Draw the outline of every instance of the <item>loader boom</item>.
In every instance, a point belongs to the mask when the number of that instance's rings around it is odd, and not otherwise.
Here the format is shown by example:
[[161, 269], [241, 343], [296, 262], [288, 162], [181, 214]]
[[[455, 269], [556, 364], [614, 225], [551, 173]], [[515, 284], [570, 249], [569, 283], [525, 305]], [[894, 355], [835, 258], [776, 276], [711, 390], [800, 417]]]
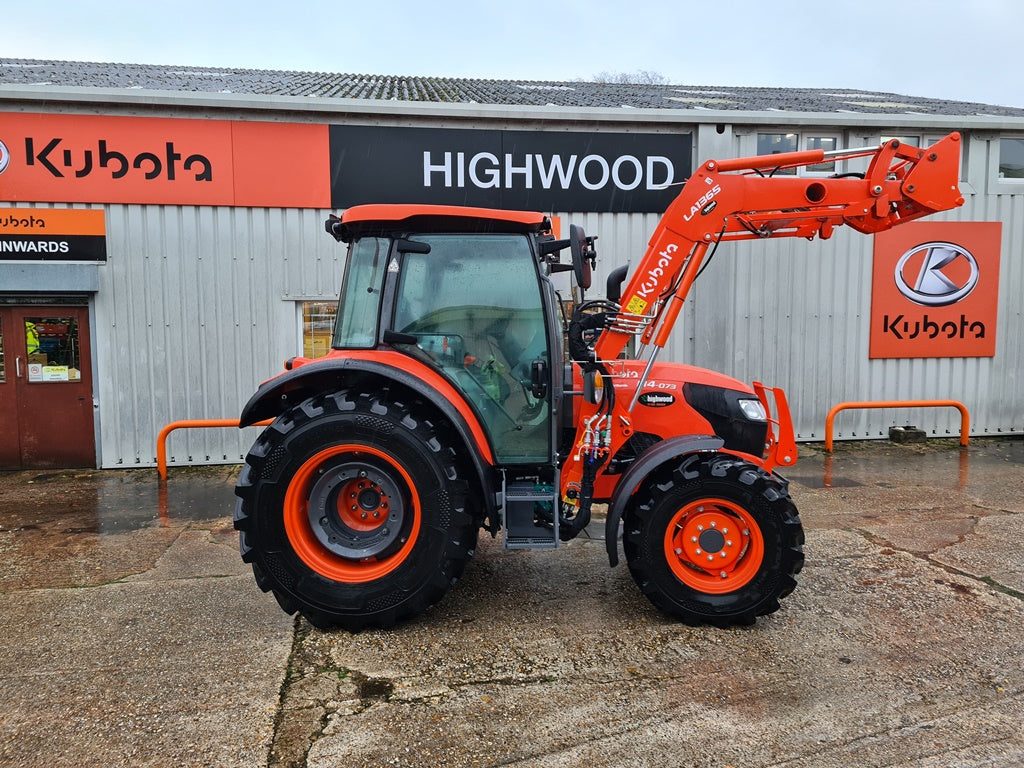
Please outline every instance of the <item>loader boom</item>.
[[[643, 345], [650, 348], [648, 371], [659, 349], [665, 346], [684, 302], [711, 249], [724, 241], [781, 237], [830, 238], [835, 227], [844, 224], [869, 235], [915, 219], [964, 204], [958, 187], [960, 136], [954, 132], [925, 150], [892, 139], [875, 148], [834, 151], [814, 150], [701, 163], [664, 214], [643, 257], [621, 294], [622, 300], [594, 344], [593, 360], [583, 362], [608, 377], [606, 362], [616, 360], [630, 339], [639, 333]], [[574, 451], [563, 475], [563, 497], [571, 503], [580, 496], [583, 456], [612, 452], [631, 434], [630, 413], [647, 375], [639, 377], [631, 400], [594, 405], [579, 420]], [[871, 158], [866, 173], [823, 178], [773, 175], [780, 170], [810, 166], [838, 158]], [[769, 468], [779, 462], [779, 456], [769, 456], [765, 463]], [[614, 387], [603, 387], [614, 401]]]

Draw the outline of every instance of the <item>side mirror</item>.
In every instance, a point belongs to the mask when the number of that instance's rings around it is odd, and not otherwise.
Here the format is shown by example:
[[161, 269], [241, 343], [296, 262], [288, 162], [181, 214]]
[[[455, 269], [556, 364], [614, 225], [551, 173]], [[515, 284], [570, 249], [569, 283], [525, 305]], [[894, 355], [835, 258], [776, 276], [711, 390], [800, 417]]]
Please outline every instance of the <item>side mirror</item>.
[[593, 262], [596, 257], [596, 252], [593, 247], [593, 238], [588, 238], [582, 227], [574, 224], [569, 227], [570, 248], [572, 257], [572, 262], [577, 284], [585, 290], [590, 288], [592, 280], [592, 270]]

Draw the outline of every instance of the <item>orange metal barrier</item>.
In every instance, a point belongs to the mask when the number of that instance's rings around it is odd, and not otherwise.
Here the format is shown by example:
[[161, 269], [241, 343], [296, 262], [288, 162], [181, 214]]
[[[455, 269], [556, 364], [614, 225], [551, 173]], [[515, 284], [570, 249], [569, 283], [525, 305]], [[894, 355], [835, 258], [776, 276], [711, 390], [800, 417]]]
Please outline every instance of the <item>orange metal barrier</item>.
[[955, 407], [961, 412], [960, 444], [966, 447], [969, 443], [969, 416], [966, 406], [958, 401], [952, 400], [907, 400], [905, 401], [880, 401], [848, 402], [838, 404], [831, 409], [826, 417], [825, 430], [825, 450], [831, 453], [833, 449], [833, 425], [835, 417], [840, 411], [850, 409], [889, 408], [924, 407]]
[[[173, 422], [165, 426], [158, 435], [156, 449], [157, 466], [160, 480], [165, 481], [167, 477], [166, 441], [171, 432], [178, 429], [191, 428], [239, 427], [239, 421], [235, 419], [204, 419], [202, 420], [185, 420]], [[258, 422], [252, 426], [265, 426], [271, 424], [273, 419]]]

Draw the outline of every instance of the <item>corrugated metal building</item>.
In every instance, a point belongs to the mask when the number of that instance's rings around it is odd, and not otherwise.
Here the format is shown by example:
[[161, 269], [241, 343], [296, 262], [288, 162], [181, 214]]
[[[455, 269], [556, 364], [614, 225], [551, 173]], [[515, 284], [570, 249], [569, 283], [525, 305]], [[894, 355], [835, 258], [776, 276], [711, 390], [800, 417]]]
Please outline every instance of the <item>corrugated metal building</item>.
[[[384, 77], [0, 59], [0, 431], [21, 436], [0, 449], [0, 467], [63, 463], [112, 467], [153, 465], [157, 431], [174, 419], [233, 418], [260, 381], [279, 371], [285, 358], [322, 349], [326, 319], [338, 290], [345, 251], [322, 231], [327, 213], [360, 202], [440, 202], [543, 210], [599, 236], [597, 287], [612, 268], [639, 258], [676, 183], [701, 161], [798, 149], [870, 146], [894, 136], [925, 146], [953, 130], [963, 133], [961, 188], [967, 204], [935, 219], [956, 227], [919, 231], [928, 240], [971, 242], [992, 313], [984, 325], [934, 323], [941, 313], [881, 315], [873, 279], [892, 244], [841, 229], [826, 243], [783, 240], [724, 246], [700, 282], [662, 359], [687, 362], [783, 387], [789, 395], [799, 439], [821, 440], [828, 408], [845, 400], [956, 399], [970, 407], [974, 435], [1024, 432], [1024, 355], [1020, 297], [1024, 291], [1024, 110], [872, 92]], [[939, 408], [920, 411], [858, 411], [841, 416], [837, 438], [886, 436], [892, 424], [914, 423], [936, 436], [958, 432], [959, 415]], [[239, 461], [254, 433], [199, 429], [173, 436], [171, 464]], [[921, 335], [952, 339], [938, 351], [878, 354], [873, 336]], [[83, 410], [90, 411], [91, 446], [71, 430]], [[829, 174], [862, 170], [852, 160], [810, 171]]]

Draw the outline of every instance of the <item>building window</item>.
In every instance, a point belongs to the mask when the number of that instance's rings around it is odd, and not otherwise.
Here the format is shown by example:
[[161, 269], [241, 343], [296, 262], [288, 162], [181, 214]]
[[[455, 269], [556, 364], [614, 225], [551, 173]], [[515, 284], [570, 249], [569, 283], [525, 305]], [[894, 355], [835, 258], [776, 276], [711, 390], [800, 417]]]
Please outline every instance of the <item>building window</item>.
[[78, 321], [73, 317], [25, 317], [25, 338], [27, 355], [26, 360], [29, 365], [27, 381], [31, 382], [68, 383], [80, 381], [80, 351]]
[[882, 135], [882, 143], [884, 144], [896, 138], [901, 144], [908, 144], [912, 146], [920, 148], [925, 146], [920, 135]]
[[999, 146], [999, 163], [998, 176], [1000, 180], [1024, 180], [1024, 138], [1001, 138]]
[[[799, 138], [797, 133], [758, 133], [757, 138], [757, 155], [770, 155], [797, 151]], [[793, 167], [776, 171], [773, 175], [795, 175], [796, 171]]]
[[[805, 149], [811, 150], [816, 149], [821, 149], [827, 152], [833, 151], [839, 148], [839, 139], [835, 136], [807, 136], [805, 142]], [[833, 159], [819, 164], [808, 166], [804, 169], [807, 174], [832, 174], [836, 173], [836, 163]]]
[[330, 350], [337, 305], [335, 301], [305, 301], [301, 303], [302, 325], [302, 342], [303, 356], [309, 358], [316, 358], [324, 355]]
[[[831, 151], [839, 148], [840, 140], [838, 135], [805, 134], [793, 133], [758, 133], [757, 138], [757, 155], [777, 154], [802, 150], [820, 149]], [[834, 159], [818, 164], [796, 168], [779, 169], [772, 175], [830, 175], [836, 173], [837, 169]]]

